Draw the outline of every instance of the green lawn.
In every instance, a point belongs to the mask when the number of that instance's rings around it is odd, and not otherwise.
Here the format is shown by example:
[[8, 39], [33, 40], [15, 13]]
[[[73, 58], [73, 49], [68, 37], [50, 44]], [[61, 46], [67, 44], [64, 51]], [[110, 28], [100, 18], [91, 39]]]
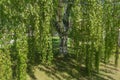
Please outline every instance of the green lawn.
[[[31, 73], [31, 75], [28, 75], [28, 80], [120, 80], [120, 65], [118, 65], [117, 69], [114, 65], [114, 58], [115, 57], [111, 58], [110, 63], [106, 65], [102, 63], [100, 65], [100, 73], [98, 74], [94, 72], [93, 72], [91, 77], [86, 76], [86, 74], [84, 64], [82, 67], [78, 67], [79, 63], [78, 65], [77, 63], [74, 59], [74, 57], [70, 56], [67, 58], [56, 58], [54, 61], [53, 65], [49, 66], [40, 65], [35, 67], [34, 73]], [[120, 64], [120, 60], [119, 58], [119, 62]]]

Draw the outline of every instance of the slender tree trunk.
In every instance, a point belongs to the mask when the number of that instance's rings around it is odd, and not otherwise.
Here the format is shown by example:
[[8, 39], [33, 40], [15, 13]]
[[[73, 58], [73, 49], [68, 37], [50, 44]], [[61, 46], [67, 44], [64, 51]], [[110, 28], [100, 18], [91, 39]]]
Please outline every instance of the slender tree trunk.
[[119, 52], [120, 42], [120, 28], [119, 30], [118, 37], [117, 46], [116, 44], [116, 48], [115, 61], [115, 65], [117, 68], [118, 64]]
[[67, 54], [68, 50], [67, 52], [67, 45], [68, 35], [66, 34], [64, 35], [60, 35], [60, 50], [59, 48], [60, 52], [60, 53]]

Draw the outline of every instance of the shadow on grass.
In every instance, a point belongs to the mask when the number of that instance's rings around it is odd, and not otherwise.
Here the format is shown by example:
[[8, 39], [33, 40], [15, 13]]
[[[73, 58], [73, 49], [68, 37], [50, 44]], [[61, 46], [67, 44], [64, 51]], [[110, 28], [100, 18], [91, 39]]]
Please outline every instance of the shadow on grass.
[[102, 64], [100, 65], [104, 67], [104, 68], [116, 71], [118, 71], [117, 66], [116, 68], [114, 64], [114, 67], [112, 63], [112, 65], [110, 64]]
[[[100, 73], [99, 74], [94, 71], [93, 70], [91, 76], [88, 76], [86, 70], [86, 68], [85, 67], [80, 65], [81, 64], [77, 64], [80, 63], [75, 60], [75, 57], [76, 59], [75, 55], [67, 55], [64, 57], [58, 57], [54, 58], [53, 63], [53, 65], [43, 65], [45, 64], [36, 65], [34, 65], [39, 67], [36, 67], [40, 70], [38, 71], [42, 71], [45, 72], [48, 77], [52, 78], [52, 80], [116, 80], [113, 77], [107, 74], [103, 74], [104, 71], [104, 73], [115, 74], [110, 70], [116, 70], [116, 69], [113, 65], [109, 64], [105, 65], [106, 64], [102, 64], [101, 66], [106, 68], [102, 69], [99, 69], [101, 70], [99, 71], [103, 73]], [[29, 76], [33, 79], [31, 80], [37, 80], [36, 76], [35, 76], [33, 71], [31, 70], [29, 70], [28, 72]]]
[[79, 71], [77, 68], [77, 66], [74, 62], [67, 58], [58, 58], [54, 60], [54, 65], [52, 68], [51, 66], [47, 66], [43, 65], [44, 67], [44, 68], [40, 66], [39, 67], [38, 66], [39, 70], [46, 72], [46, 74], [50, 77], [54, 79], [52, 80], [54, 80], [55, 77], [57, 80], [64, 80], [62, 79], [69, 80], [74, 79], [75, 80], [79, 80], [78, 70]]
[[[109, 75], [103, 74], [102, 73], [98, 74], [94, 72], [93, 71], [91, 76], [87, 76], [86, 68], [84, 66], [80, 66], [73, 56], [69, 56], [67, 57], [59, 58], [55, 58], [53, 62], [54, 65], [51, 66], [41, 65], [37, 68], [41, 71], [43, 71], [50, 77], [54, 80], [116, 80]], [[110, 73], [112, 73], [111, 71]]]
[[103, 74], [102, 73], [96, 74], [98, 73], [94, 74], [96, 73], [93, 74], [94, 78], [94, 79], [91, 80], [117, 80], [115, 79], [109, 75]]

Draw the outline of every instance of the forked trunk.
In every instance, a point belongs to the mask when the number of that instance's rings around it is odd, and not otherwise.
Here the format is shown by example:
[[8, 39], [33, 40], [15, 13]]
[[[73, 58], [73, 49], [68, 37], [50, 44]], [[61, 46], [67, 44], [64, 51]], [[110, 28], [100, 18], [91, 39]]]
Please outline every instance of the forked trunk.
[[68, 0], [69, 3], [65, 3], [65, 1], [63, 0], [57, 0], [59, 1], [57, 7], [56, 9], [55, 7], [55, 12], [56, 12], [55, 16], [57, 17], [53, 18], [53, 22], [52, 20], [54, 26], [55, 26], [56, 29], [59, 35], [60, 40], [60, 44], [59, 53], [63, 54], [67, 54], [67, 42], [68, 34], [70, 27], [70, 21], [69, 16], [70, 18], [70, 12], [71, 12], [74, 1], [75, 0], [70, 1], [72, 0]]

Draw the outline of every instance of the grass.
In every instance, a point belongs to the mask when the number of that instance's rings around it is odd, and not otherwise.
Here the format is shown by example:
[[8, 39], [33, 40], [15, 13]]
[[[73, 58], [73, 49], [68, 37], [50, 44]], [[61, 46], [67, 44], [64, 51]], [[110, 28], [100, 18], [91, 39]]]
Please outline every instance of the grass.
[[[114, 57], [112, 58], [111, 59], [109, 63], [110, 64], [106, 64], [102, 63], [100, 65], [100, 73], [98, 74], [94, 72], [93, 71], [92, 76], [88, 77], [86, 74], [85, 68], [84, 65], [80, 67], [77, 67], [80, 65], [74, 60], [74, 56], [67, 56], [69, 57], [61, 58], [55, 58], [53, 63], [54, 64], [50, 66], [46, 66], [41, 64], [42, 65], [35, 66], [34, 73], [31, 74], [33, 74], [32, 76], [28, 75], [28, 80], [120, 80], [120, 65], [118, 65], [117, 69], [114, 65]], [[33, 76], [34, 74], [34, 78]], [[120, 60], [119, 61], [120, 63]]]

